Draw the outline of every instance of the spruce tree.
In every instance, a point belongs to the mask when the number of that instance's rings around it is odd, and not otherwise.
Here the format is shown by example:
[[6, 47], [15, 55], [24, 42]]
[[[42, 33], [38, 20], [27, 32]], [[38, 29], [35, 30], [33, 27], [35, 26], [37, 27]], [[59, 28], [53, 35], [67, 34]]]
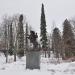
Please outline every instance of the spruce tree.
[[52, 44], [53, 50], [56, 55], [56, 57], [59, 57], [59, 54], [61, 54], [61, 39], [60, 32], [58, 28], [54, 28], [52, 36]]
[[72, 56], [73, 53], [71, 48], [73, 45], [74, 36], [70, 22], [66, 19], [63, 24], [63, 40], [64, 44], [63, 42], [64, 46], [64, 51], [65, 49], [64, 53], [65, 51], [65, 56], [68, 57]]
[[41, 41], [42, 47], [43, 49], [47, 48], [47, 37], [46, 32], [47, 34], [46, 27], [46, 23], [44, 10], [44, 5], [42, 3], [41, 14], [41, 22], [40, 26], [41, 34]]

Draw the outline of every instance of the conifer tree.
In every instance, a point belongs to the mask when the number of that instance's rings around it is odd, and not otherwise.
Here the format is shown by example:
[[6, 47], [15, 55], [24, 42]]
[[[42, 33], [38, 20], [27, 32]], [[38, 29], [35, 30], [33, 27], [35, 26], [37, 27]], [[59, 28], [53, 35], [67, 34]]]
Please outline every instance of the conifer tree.
[[73, 53], [71, 47], [73, 46], [74, 36], [70, 22], [66, 19], [63, 24], [63, 40], [64, 44], [63, 42], [64, 46], [64, 51], [65, 49], [64, 53], [65, 51], [65, 56], [68, 57], [70, 57]]
[[47, 37], [46, 32], [47, 34], [46, 27], [46, 23], [44, 10], [44, 5], [42, 3], [41, 14], [41, 22], [40, 26], [41, 34], [41, 41], [42, 47], [43, 49], [47, 48]]
[[18, 35], [17, 33], [18, 39], [18, 54], [20, 57], [24, 56], [24, 36], [23, 23], [23, 15], [20, 15], [19, 19], [18, 28]]
[[58, 28], [54, 28], [52, 36], [52, 42], [53, 50], [56, 55], [56, 57], [59, 57], [59, 54], [61, 54], [61, 39], [60, 32]]

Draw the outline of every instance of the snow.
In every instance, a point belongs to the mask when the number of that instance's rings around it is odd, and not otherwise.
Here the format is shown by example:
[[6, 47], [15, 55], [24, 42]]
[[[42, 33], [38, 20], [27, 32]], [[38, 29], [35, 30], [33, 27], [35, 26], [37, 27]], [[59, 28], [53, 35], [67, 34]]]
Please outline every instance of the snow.
[[[3, 75], [11, 75], [9, 74], [14, 75], [75, 75], [75, 62], [63, 62], [63, 61], [56, 63], [56, 60], [58, 59], [52, 58], [47, 58], [41, 57], [40, 62], [40, 70], [34, 69], [35, 70], [30, 70], [25, 68], [26, 66], [26, 56], [25, 56], [20, 59], [17, 57], [17, 61], [15, 63], [14, 60], [14, 56], [9, 56], [8, 59], [8, 63], [5, 62], [5, 57], [1, 52], [0, 57], [0, 74]], [[54, 60], [54, 64], [53, 62]]]

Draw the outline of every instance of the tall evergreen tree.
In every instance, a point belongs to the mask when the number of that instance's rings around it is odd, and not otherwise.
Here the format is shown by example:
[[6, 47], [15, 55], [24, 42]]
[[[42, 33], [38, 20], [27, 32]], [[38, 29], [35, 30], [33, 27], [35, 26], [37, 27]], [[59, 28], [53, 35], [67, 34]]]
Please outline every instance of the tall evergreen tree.
[[23, 15], [20, 15], [19, 19], [18, 28], [18, 36], [17, 34], [18, 38], [18, 55], [21, 56], [19, 57], [24, 56], [24, 36], [23, 23]]
[[47, 48], [47, 37], [46, 32], [47, 34], [46, 27], [46, 23], [44, 10], [44, 5], [42, 3], [41, 14], [41, 25], [40, 23], [41, 27], [40, 25], [41, 34], [41, 38], [42, 48]]
[[65, 54], [66, 55], [64, 56], [69, 57], [73, 54], [72, 51], [71, 47], [73, 46], [74, 36], [70, 22], [66, 19], [63, 24], [63, 40], [64, 48], [65, 52], [64, 50]]

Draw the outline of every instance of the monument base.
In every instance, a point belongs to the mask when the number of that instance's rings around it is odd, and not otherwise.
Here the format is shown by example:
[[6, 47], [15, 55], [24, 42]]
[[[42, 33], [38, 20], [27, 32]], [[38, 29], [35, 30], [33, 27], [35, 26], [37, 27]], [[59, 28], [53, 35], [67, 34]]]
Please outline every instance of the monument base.
[[40, 69], [40, 51], [26, 51], [26, 69]]

